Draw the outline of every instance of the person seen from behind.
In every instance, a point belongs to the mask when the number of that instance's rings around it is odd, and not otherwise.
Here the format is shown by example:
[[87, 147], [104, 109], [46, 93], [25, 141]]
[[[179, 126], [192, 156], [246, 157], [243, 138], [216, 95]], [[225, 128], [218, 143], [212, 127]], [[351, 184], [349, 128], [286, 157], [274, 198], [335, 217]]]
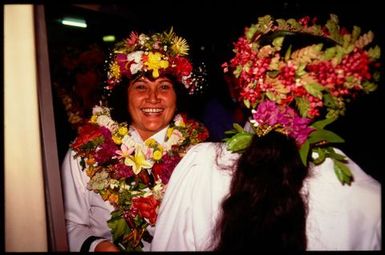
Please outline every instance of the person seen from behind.
[[355, 26], [350, 30], [340, 25], [338, 17], [332, 13], [325, 24], [309, 17], [298, 19], [275, 19], [269, 15], [258, 18], [258, 23], [251, 25], [234, 45], [235, 56], [223, 66], [225, 71], [231, 70], [237, 81], [238, 100], [250, 110], [249, 120], [244, 127], [234, 123], [234, 129], [228, 131], [226, 141], [222, 143], [203, 143], [193, 147], [174, 170], [160, 208], [151, 251], [193, 251], [243, 251], [258, 250], [275, 251], [334, 250], [381, 250], [381, 184], [366, 173], [337, 146], [345, 140], [327, 128], [345, 112], [348, 101], [375, 90], [379, 79], [378, 64], [381, 49], [373, 43], [374, 34], [370, 32], [362, 33], [359, 27]]

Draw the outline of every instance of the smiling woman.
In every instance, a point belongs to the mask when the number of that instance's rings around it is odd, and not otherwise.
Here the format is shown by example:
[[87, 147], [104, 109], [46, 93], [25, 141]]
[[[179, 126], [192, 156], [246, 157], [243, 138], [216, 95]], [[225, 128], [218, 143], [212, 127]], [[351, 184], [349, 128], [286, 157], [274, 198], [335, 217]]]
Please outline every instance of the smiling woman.
[[192, 94], [202, 80], [198, 73], [194, 73], [192, 65], [187, 58], [188, 45], [186, 41], [171, 31], [149, 35], [132, 32], [129, 37], [116, 44], [109, 57], [106, 90], [109, 96], [108, 106], [98, 105], [93, 108], [93, 114], [89, 122], [80, 128], [79, 134], [71, 145], [63, 164], [63, 172], [64, 196], [69, 243], [71, 251], [131, 251], [148, 250], [157, 216], [157, 212], [172, 171], [191, 146], [208, 139], [208, 132], [202, 124], [186, 117], [178, 103], [185, 103], [187, 94]]

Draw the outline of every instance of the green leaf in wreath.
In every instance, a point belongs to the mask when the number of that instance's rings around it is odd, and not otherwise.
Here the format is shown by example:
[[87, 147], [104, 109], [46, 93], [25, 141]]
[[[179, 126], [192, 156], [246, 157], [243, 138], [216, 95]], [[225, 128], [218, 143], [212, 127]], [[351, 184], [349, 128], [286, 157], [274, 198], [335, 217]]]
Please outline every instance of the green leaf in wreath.
[[227, 149], [233, 152], [239, 152], [245, 149], [250, 145], [253, 134], [246, 132], [240, 132], [242, 133], [238, 133], [226, 141]]
[[237, 133], [236, 130], [232, 129], [230, 130], [228, 130], [223, 133], [226, 135], [232, 135]]
[[111, 217], [107, 222], [107, 224], [111, 230], [111, 231], [113, 234], [113, 240], [115, 241], [120, 237], [129, 232], [130, 230], [124, 218], [123, 219], [123, 214], [122, 210], [116, 210], [112, 212], [111, 213]]
[[307, 161], [310, 145], [310, 144], [307, 139], [304, 144], [303, 143], [299, 151], [299, 152], [302, 162], [306, 167], [307, 165]]
[[331, 148], [331, 150], [327, 152], [329, 153], [327, 154], [328, 156], [329, 157], [338, 161], [342, 162], [346, 162], [346, 156], [343, 155], [335, 152], [334, 149]]
[[107, 222], [108, 227], [110, 228], [113, 235], [113, 240], [116, 240], [123, 236], [124, 234], [128, 233], [130, 229], [129, 228], [124, 218], [122, 217], [118, 217], [120, 218], [112, 218], [109, 220]]
[[371, 59], [379, 59], [381, 54], [381, 50], [379, 46], [377, 44], [374, 48], [370, 48], [368, 51], [368, 54]]
[[233, 123], [233, 127], [236, 131], [240, 132], [244, 132], [244, 129], [237, 123]]
[[314, 122], [311, 126], [317, 129], [322, 129], [326, 126], [330, 124], [336, 120], [337, 118], [333, 117], [335, 118], [328, 118]]
[[295, 100], [297, 107], [301, 116], [303, 117], [307, 117], [308, 115], [308, 111], [310, 107], [310, 101], [303, 97], [296, 97]]
[[337, 176], [342, 185], [346, 184], [350, 185], [353, 179], [352, 173], [351, 172], [349, 168], [343, 163], [337, 160], [333, 160], [334, 164], [334, 169]]
[[292, 50], [292, 45], [289, 45], [289, 46], [285, 54], [285, 61], [288, 61], [290, 58]]
[[305, 84], [304, 85], [305, 90], [315, 97], [322, 99], [322, 90], [324, 90], [324, 88], [321, 84], [314, 82], [313, 83]]
[[313, 131], [310, 135], [308, 141], [312, 144], [324, 141], [331, 143], [343, 143], [344, 141], [345, 140], [333, 132], [328, 130], [320, 129]]
[[245, 106], [248, 108], [250, 108], [250, 101], [246, 99], [243, 100]]

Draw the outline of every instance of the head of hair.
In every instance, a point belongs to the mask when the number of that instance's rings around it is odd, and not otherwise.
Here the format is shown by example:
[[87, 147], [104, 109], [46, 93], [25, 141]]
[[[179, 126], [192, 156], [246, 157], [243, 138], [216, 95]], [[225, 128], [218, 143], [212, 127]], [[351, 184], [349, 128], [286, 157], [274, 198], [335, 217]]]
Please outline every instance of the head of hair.
[[307, 175], [307, 169], [301, 161], [296, 144], [294, 139], [281, 133], [273, 131], [261, 137], [254, 135], [250, 145], [239, 159], [233, 176], [229, 194], [222, 204], [222, 211], [214, 232], [214, 251], [237, 251], [254, 249], [269, 250], [306, 250], [306, 235], [305, 231], [306, 221], [306, 204], [303, 197], [300, 193], [304, 180]]

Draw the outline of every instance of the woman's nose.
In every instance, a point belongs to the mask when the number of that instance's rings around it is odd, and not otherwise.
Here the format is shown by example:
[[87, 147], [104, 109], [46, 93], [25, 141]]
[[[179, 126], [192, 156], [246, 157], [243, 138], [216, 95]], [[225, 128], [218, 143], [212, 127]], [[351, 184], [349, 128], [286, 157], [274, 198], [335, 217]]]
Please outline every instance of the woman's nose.
[[160, 100], [158, 96], [158, 92], [155, 90], [150, 90], [148, 96], [148, 101], [152, 103], [158, 103]]

